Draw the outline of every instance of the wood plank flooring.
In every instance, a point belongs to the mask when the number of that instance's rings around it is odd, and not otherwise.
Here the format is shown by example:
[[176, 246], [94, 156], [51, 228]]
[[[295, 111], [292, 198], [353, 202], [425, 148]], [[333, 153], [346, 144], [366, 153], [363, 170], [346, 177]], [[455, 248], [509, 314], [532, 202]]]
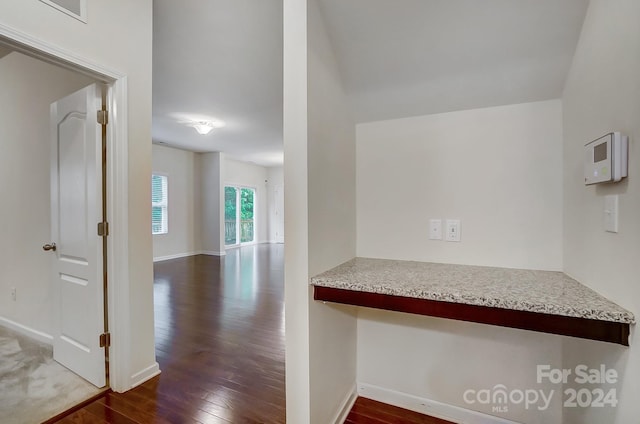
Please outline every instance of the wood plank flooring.
[[386, 404], [362, 397], [358, 397], [344, 424], [455, 424], [449, 421], [431, 417], [411, 411]]
[[275, 244], [246, 247], [230, 250], [223, 258], [202, 255], [159, 262], [154, 265], [154, 291], [156, 354], [162, 374], [125, 394], [111, 393], [59, 421], [63, 423], [265, 423], [285, 423], [284, 303], [284, 246]]
[[[285, 423], [284, 292], [284, 250], [282, 245], [259, 245], [231, 250], [222, 258], [202, 255], [160, 262], [154, 265], [154, 292], [156, 353], [162, 374], [124, 394], [109, 393], [55, 422], [66, 424], [76, 423], [117, 424], [180, 423]], [[449, 424], [443, 421], [359, 397], [346, 423], [389, 424]]]

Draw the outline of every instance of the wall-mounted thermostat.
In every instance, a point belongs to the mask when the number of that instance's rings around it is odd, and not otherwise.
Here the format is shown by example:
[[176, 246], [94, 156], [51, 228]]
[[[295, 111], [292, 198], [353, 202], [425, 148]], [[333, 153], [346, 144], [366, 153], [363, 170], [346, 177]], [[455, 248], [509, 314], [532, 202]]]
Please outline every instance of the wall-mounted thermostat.
[[628, 137], [618, 132], [613, 132], [599, 138], [585, 145], [585, 158], [584, 169], [585, 185], [607, 182], [617, 182], [628, 175]]

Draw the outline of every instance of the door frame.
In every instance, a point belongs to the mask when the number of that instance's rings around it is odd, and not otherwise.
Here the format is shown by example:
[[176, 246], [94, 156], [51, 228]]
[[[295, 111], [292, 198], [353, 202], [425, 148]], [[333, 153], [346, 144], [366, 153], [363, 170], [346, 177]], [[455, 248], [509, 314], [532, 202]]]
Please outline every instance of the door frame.
[[114, 70], [65, 50], [55, 45], [0, 23], [0, 43], [34, 58], [84, 74], [108, 85], [107, 104], [109, 111], [109, 130], [107, 134], [107, 212], [110, 224], [107, 271], [109, 278], [107, 293], [108, 307], [108, 323], [111, 335], [111, 345], [109, 349], [110, 383], [111, 389], [118, 392], [124, 392], [132, 387], [130, 378], [131, 360], [129, 353], [130, 332], [129, 327], [130, 319], [128, 262], [129, 258], [127, 235], [128, 231], [128, 106], [127, 75]]
[[[236, 243], [227, 245], [225, 242], [225, 249], [228, 249], [257, 244], [257, 217], [256, 213], [257, 189], [258, 188], [246, 185], [229, 183], [225, 183], [222, 190], [226, 190], [226, 187], [231, 187], [239, 190], [236, 195]], [[253, 216], [254, 214], [253, 222], [254, 230], [253, 228], [254, 237], [252, 241], [248, 242], [241, 242], [241, 225], [237, 225], [242, 222], [240, 218], [241, 210], [241, 196], [240, 189], [248, 189], [253, 190], [254, 195], [253, 210]], [[226, 236], [223, 234], [224, 241], [226, 242]], [[226, 216], [223, 216], [223, 220], [226, 221]]]

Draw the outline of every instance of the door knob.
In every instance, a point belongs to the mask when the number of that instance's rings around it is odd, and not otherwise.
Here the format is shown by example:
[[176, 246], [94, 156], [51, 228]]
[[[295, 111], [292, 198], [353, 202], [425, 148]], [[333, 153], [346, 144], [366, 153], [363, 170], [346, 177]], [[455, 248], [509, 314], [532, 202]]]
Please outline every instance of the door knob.
[[48, 251], [56, 251], [56, 244], [54, 243], [50, 243], [52, 244], [46, 244], [43, 246], [43, 250]]

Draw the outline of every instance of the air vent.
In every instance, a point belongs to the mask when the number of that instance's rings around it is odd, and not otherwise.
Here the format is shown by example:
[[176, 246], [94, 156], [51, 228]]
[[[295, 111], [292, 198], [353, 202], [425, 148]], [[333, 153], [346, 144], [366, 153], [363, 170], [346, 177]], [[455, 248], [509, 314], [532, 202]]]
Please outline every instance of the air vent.
[[58, 10], [83, 22], [87, 23], [86, 16], [86, 0], [39, 0], [42, 2], [49, 5]]

